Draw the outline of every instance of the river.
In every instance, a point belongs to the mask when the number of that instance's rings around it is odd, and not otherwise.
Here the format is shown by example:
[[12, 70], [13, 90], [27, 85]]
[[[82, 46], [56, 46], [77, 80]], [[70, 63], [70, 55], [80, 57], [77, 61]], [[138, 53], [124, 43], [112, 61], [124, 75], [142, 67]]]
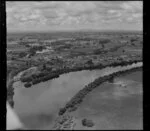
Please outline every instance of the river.
[[107, 75], [121, 70], [125, 70], [130, 68], [142, 66], [142, 62], [138, 62], [138, 63], [123, 67], [120, 66], [116, 67], [108, 67], [101, 70], [96, 70], [88, 71], [88, 70], [73, 72], [61, 75], [60, 76], [60, 77], [49, 81], [40, 83], [36, 85], [34, 85], [30, 88], [24, 88], [22, 83], [18, 82], [17, 81], [14, 85], [14, 93], [15, 91], [14, 98], [14, 108], [19, 117], [25, 126], [30, 129], [46, 129], [46, 126], [47, 127], [51, 128], [60, 108], [64, 106], [66, 102], [70, 100], [74, 95], [86, 85], [91, 82], [97, 77]]
[[[84, 130], [89, 129], [96, 130], [100, 129], [101, 130], [142, 130], [143, 128], [143, 102], [142, 104], [143, 99], [143, 95], [142, 74], [142, 69], [140, 69], [140, 70], [132, 72], [128, 74], [122, 75], [114, 79], [113, 83], [105, 82], [99, 86], [87, 95], [84, 99], [84, 100], [76, 111], [74, 111], [72, 115], [76, 118], [76, 123], [75, 130], [80, 130], [78, 129]], [[84, 118], [92, 120], [94, 122], [94, 126], [90, 128], [86, 127], [81, 124], [81, 122]]]

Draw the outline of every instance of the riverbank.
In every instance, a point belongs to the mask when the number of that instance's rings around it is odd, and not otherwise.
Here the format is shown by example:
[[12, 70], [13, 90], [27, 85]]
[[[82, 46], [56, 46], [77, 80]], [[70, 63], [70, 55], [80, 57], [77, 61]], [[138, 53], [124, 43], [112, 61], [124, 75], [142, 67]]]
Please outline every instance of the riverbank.
[[[102, 84], [104, 82], [114, 79], [114, 78], [119, 76], [122, 75], [128, 75], [126, 74], [131, 73], [142, 69], [142, 67], [135, 67], [137, 68], [127, 69], [129, 70], [120, 71], [113, 73], [109, 75], [103, 76], [105, 77], [100, 77], [96, 79], [92, 82], [87, 85], [74, 96], [65, 106], [65, 107], [60, 109], [59, 113], [59, 117], [57, 119], [58, 121], [60, 116], [60, 120], [63, 121], [62, 117], [63, 118], [66, 118], [62, 116], [66, 116], [70, 115], [70, 112], [72, 112], [76, 110], [77, 110], [77, 109], [82, 101], [83, 101], [84, 97], [95, 88]], [[63, 129], [63, 124], [59, 123], [59, 120], [56, 125], [60, 125], [56, 128], [57, 127], [53, 128], [57, 130], [59, 129]]]
[[[47, 74], [49, 75], [45, 75], [45, 73], [44, 73], [39, 74], [38, 79], [37, 78], [36, 80], [37, 76], [32, 75], [32, 79], [31, 77], [25, 78], [25, 80], [23, 82], [27, 85], [28, 89], [30, 87], [32, 87], [32, 85], [37, 84], [41, 82], [43, 82], [56, 78], [60, 77], [59, 76], [59, 75], [71, 72], [73, 72], [85, 70], [104, 69], [102, 68], [110, 67], [123, 66], [132, 65], [130, 64], [141, 62], [141, 60], [131, 60], [127, 61], [121, 61], [110, 63], [109, 63], [102, 65], [102, 64], [85, 67], [76, 67], [67, 69], [63, 69], [55, 71], [54, 71], [50, 73], [47, 72], [46, 74]], [[7, 99], [10, 103], [12, 106], [13, 100], [14, 91], [13, 86], [14, 81], [12, 78], [12, 83], [11, 81], [9, 85], [8, 83], [9, 86], [7, 88]], [[25, 83], [26, 79], [28, 81], [27, 83], [26, 81]], [[22, 81], [23, 79], [19, 79]]]
[[26, 77], [22, 77], [20, 78], [21, 82], [26, 83], [23, 85], [27, 88], [33, 87], [31, 86], [37, 84], [41, 82], [45, 82], [52, 79], [57, 78], [61, 75], [66, 73], [79, 71], [86, 70], [102, 69], [108, 67], [124, 66], [134, 63], [141, 62], [141, 60], [129, 60], [127, 61], [118, 61], [110, 63], [109, 62], [106, 64], [91, 65], [85, 66], [75, 67], [69, 68], [65, 68], [59, 69], [55, 71], [44, 71], [40, 73], [31, 75], [32, 76]]

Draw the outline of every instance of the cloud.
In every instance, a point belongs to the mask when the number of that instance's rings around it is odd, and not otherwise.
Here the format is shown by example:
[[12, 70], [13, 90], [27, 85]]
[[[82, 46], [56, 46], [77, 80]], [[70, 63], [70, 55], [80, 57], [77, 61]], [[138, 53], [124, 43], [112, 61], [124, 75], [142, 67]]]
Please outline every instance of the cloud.
[[81, 29], [83, 25], [88, 27], [90, 23], [92, 26], [97, 26], [102, 24], [109, 23], [113, 22], [117, 24], [124, 22], [125, 25], [127, 25], [129, 21], [135, 24], [139, 23], [139, 21], [142, 21], [142, 1], [99, 1], [101, 2], [95, 1], [96, 2], [88, 1], [84, 2], [80, 1], [81, 2], [74, 1], [70, 2], [62, 1], [64, 2], [53, 1], [49, 2], [47, 1], [43, 2], [42, 1], [38, 2], [6, 2], [7, 20], [8, 29], [16, 28], [17, 27], [21, 29], [22, 27], [30, 28], [34, 27], [46, 29], [56, 26], [58, 28], [70, 26], [75, 26]]
[[136, 13], [132, 15], [133, 17], [138, 18], [142, 18], [143, 15], [140, 13]]
[[134, 10], [132, 11], [136, 10], [140, 10], [138, 11], [142, 10], [143, 7], [142, 6], [143, 2], [141, 1], [130, 1], [125, 3], [124, 2], [121, 6], [123, 9], [128, 10]]

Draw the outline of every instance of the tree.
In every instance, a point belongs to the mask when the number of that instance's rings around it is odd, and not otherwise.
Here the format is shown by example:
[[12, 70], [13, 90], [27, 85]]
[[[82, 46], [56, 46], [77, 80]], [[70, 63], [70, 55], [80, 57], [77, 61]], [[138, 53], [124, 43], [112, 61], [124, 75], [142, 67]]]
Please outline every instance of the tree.
[[102, 53], [103, 52], [99, 49], [95, 49], [97, 50], [94, 50], [94, 54], [96, 54], [97, 55]]
[[32, 47], [28, 44], [24, 45], [28, 48]]
[[94, 124], [92, 120], [83, 119], [82, 121], [82, 125], [85, 126], [90, 127], [94, 126]]
[[114, 77], [113, 76], [108, 80], [110, 83], [114, 83]]
[[103, 43], [102, 46], [103, 49], [105, 47]]
[[93, 61], [91, 59], [87, 61], [86, 64], [91, 65], [89, 66], [93, 65]]
[[25, 86], [23, 87], [28, 88], [32, 86], [32, 84], [28, 82], [23, 85]]
[[131, 39], [131, 43], [136, 41], [136, 39]]
[[111, 41], [108, 39], [102, 39], [98, 42], [101, 44], [105, 44]]
[[15, 57], [11, 57], [11, 60], [16, 60], [16, 58]]
[[46, 65], [45, 62], [42, 66], [43, 70], [46, 70]]
[[63, 115], [66, 111], [66, 109], [64, 108], [60, 108], [59, 113], [59, 115]]
[[25, 52], [21, 52], [20, 54], [19, 52], [19, 57], [21, 58], [26, 56], [27, 54]]

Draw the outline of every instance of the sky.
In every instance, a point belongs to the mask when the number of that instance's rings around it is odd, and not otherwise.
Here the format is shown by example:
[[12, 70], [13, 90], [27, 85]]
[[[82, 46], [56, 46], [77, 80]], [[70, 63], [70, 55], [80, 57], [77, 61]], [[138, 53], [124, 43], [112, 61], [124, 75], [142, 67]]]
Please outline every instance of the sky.
[[10, 2], [12, 1], [7, 1], [6, 4], [6, 12], [7, 28], [8, 32], [31, 31], [47, 31], [70, 30], [139, 30], [143, 30], [143, 2], [141, 1], [44, 1], [46, 2], [40, 1], [26, 1], [16, 1]]

